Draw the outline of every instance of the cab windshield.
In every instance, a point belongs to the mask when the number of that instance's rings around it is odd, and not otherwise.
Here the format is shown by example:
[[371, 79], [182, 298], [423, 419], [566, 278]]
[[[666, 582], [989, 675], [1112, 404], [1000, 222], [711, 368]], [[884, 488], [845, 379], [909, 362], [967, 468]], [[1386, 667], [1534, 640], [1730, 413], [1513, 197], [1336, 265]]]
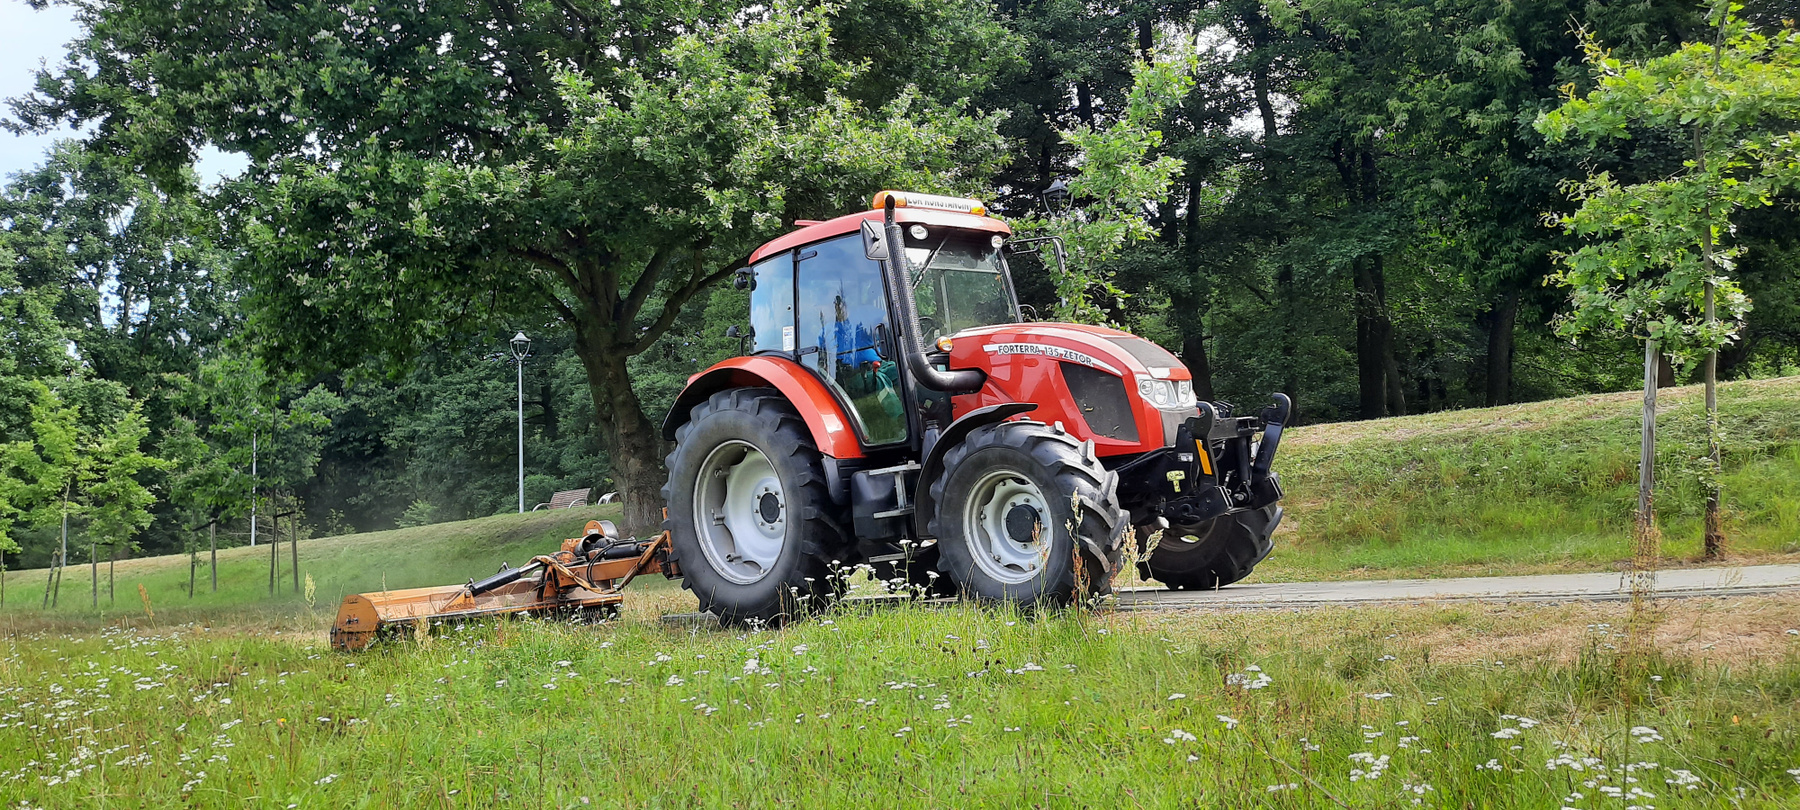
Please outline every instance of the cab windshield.
[[915, 224], [907, 226], [906, 247], [908, 259], [914, 273], [912, 283], [922, 338], [928, 343], [941, 336], [953, 334], [967, 328], [1020, 321], [1005, 266], [991, 234], [945, 229], [931, 229]]

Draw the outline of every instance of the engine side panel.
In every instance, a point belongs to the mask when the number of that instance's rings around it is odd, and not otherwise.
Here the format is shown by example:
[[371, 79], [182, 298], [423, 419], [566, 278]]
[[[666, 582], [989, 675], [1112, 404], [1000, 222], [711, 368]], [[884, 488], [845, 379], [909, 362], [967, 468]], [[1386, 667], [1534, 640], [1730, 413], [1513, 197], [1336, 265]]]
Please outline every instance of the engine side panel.
[[1174, 381], [1192, 380], [1188, 370], [1176, 357], [1152, 343], [1118, 330], [1075, 324], [1031, 323], [1002, 325], [966, 330], [954, 336], [949, 365], [952, 369], [977, 368], [989, 375], [982, 390], [953, 399], [953, 414], [957, 417], [980, 408], [1010, 402], [1031, 402], [1038, 406], [1028, 418], [1048, 423], [1060, 422], [1079, 438], [1093, 441], [1097, 455], [1106, 456], [1139, 453], [1161, 448], [1172, 438], [1168, 426], [1197, 413], [1194, 409], [1159, 409], [1136, 392], [1139, 378]]

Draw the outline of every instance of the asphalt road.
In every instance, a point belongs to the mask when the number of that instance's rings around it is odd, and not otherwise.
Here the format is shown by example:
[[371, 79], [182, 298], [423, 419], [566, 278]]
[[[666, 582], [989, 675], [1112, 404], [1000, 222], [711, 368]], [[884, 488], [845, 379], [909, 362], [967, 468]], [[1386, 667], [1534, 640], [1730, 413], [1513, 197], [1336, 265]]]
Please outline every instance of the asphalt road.
[[[1480, 601], [1598, 601], [1629, 599], [1629, 573], [1591, 573], [1525, 576], [1283, 583], [1236, 585], [1213, 591], [1173, 591], [1145, 588], [1120, 592], [1120, 608], [1146, 610], [1290, 608], [1353, 604], [1471, 600]], [[1700, 568], [1660, 571], [1657, 575], [1658, 598], [1751, 595], [1800, 589], [1800, 564], [1721, 568]]]
[[[1279, 609], [1344, 605], [1460, 601], [1529, 602], [1604, 601], [1629, 599], [1629, 573], [1590, 573], [1578, 574], [1462, 578], [1279, 583], [1235, 585], [1214, 591], [1168, 591], [1156, 587], [1121, 590], [1117, 607], [1124, 610]], [[1657, 598], [1676, 598], [1757, 595], [1800, 590], [1800, 564], [1699, 568], [1660, 571], [1657, 576]], [[664, 615], [663, 622], [682, 625], [716, 622], [709, 612]], [[856, 597], [847, 601], [872, 607], [904, 601], [902, 597]], [[955, 600], [939, 599], [926, 604], [951, 604]]]

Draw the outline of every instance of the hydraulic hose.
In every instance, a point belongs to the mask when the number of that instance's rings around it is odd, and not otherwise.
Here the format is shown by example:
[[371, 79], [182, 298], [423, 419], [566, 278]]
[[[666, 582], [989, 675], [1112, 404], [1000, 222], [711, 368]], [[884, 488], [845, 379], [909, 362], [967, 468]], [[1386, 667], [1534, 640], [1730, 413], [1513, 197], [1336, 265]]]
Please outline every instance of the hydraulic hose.
[[920, 384], [932, 390], [955, 394], [975, 392], [985, 383], [985, 374], [978, 369], [948, 370], [938, 369], [929, 362], [919, 331], [917, 314], [910, 281], [912, 274], [905, 248], [904, 237], [895, 217], [895, 201], [891, 195], [886, 199], [884, 215], [884, 235], [888, 249], [888, 259], [883, 264], [891, 299], [891, 307], [897, 319], [902, 353], [909, 371]]

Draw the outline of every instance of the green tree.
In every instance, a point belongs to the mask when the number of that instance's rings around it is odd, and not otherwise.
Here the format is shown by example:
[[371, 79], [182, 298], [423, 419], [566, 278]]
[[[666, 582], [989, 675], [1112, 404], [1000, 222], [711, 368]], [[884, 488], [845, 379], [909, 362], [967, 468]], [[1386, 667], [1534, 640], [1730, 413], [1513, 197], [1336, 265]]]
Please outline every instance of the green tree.
[[[165, 194], [115, 161], [64, 140], [52, 148], [41, 165], [13, 176], [0, 193], [0, 288], [4, 337], [17, 360], [0, 369], [0, 402], [29, 402], [24, 380], [66, 378], [71, 371], [120, 384], [128, 397], [139, 404], [149, 435], [164, 436], [176, 427], [176, 402], [206, 353], [214, 350], [235, 327], [227, 253], [217, 246], [217, 218], [190, 195]], [[169, 548], [180, 527], [165, 497], [152, 507], [155, 520], [140, 536], [148, 548]], [[0, 409], [0, 440], [21, 430], [5, 418], [29, 414], [28, 404]], [[159, 468], [151, 468], [140, 479], [161, 494], [167, 487]]]
[[1193, 83], [1188, 60], [1140, 62], [1133, 69], [1133, 86], [1126, 99], [1124, 113], [1104, 127], [1083, 123], [1061, 133], [1063, 140], [1074, 149], [1079, 173], [1066, 184], [1072, 200], [1082, 202], [1079, 208], [1066, 214], [1033, 212], [1011, 220], [1020, 238], [1053, 237], [1066, 247], [1069, 261], [1067, 272], [1054, 279], [1057, 296], [1054, 312], [1058, 320], [1100, 324], [1110, 322], [1108, 308], [1121, 308], [1125, 294], [1105, 271], [1104, 266], [1130, 244], [1151, 239], [1156, 233], [1146, 214], [1146, 204], [1166, 199], [1173, 179], [1184, 168], [1180, 159], [1156, 152], [1163, 143], [1163, 134], [1158, 128], [1168, 109], [1185, 96]]
[[[109, 382], [76, 380], [63, 383], [61, 392], [37, 380], [31, 384], [36, 394], [32, 409], [32, 439], [9, 443], [0, 449], [0, 482], [0, 497], [6, 500], [11, 515], [30, 525], [42, 526], [78, 520], [88, 541], [90, 563], [98, 560], [98, 547], [131, 547], [134, 536], [151, 522], [149, 508], [155, 499], [139, 478], [145, 472], [160, 468], [163, 463], [141, 449], [148, 429], [136, 403], [125, 399], [122, 388]], [[52, 558], [57, 569], [67, 565], [67, 541], [60, 540]]]
[[1719, 511], [1720, 442], [1714, 389], [1718, 351], [1733, 341], [1751, 304], [1730, 272], [1745, 247], [1733, 241], [1734, 224], [1745, 211], [1770, 205], [1778, 193], [1800, 187], [1800, 136], [1792, 128], [1800, 118], [1800, 34], [1789, 24], [1773, 35], [1764, 35], [1730, 13], [1741, 7], [1720, 5], [1713, 10], [1717, 33], [1711, 42], [1690, 42], [1668, 55], [1640, 61], [1620, 60], [1591, 39], [1586, 46], [1598, 87], [1545, 115], [1537, 125], [1553, 139], [1624, 139], [1650, 132], [1679, 133], [1692, 140], [1689, 156], [1677, 173], [1624, 184], [1605, 171], [1567, 185], [1581, 207], [1558, 220], [1563, 228], [1586, 239], [1586, 244], [1560, 258], [1564, 267], [1555, 280], [1569, 289], [1573, 308], [1559, 329], [1571, 338], [1604, 330], [1629, 332], [1678, 357], [1704, 363], [1710, 465], [1705, 544], [1707, 556], [1721, 555], [1724, 541]]
[[[42, 95], [17, 104], [24, 125], [43, 127], [61, 119], [96, 123], [95, 148], [134, 163], [167, 184], [181, 184], [165, 173], [207, 142], [251, 156], [249, 177], [226, 192], [247, 254], [253, 330], [276, 362], [353, 365], [372, 353], [404, 358], [441, 336], [485, 322], [556, 319], [570, 328], [588, 376], [596, 421], [636, 529], [657, 521], [662, 440], [631, 384], [627, 360], [656, 343], [688, 303], [752, 247], [792, 218], [843, 212], [885, 185], [951, 190], [975, 185], [997, 153], [994, 118], [968, 115], [957, 99], [1007, 57], [1004, 36], [975, 4], [869, 0], [840, 8], [588, 0], [482, 8], [446, 2], [271, 8], [204, 0], [148, 10], [126, 2], [83, 7], [90, 34], [74, 45], [70, 66], [41, 78]], [[911, 15], [887, 40], [865, 42], [859, 20]]]

